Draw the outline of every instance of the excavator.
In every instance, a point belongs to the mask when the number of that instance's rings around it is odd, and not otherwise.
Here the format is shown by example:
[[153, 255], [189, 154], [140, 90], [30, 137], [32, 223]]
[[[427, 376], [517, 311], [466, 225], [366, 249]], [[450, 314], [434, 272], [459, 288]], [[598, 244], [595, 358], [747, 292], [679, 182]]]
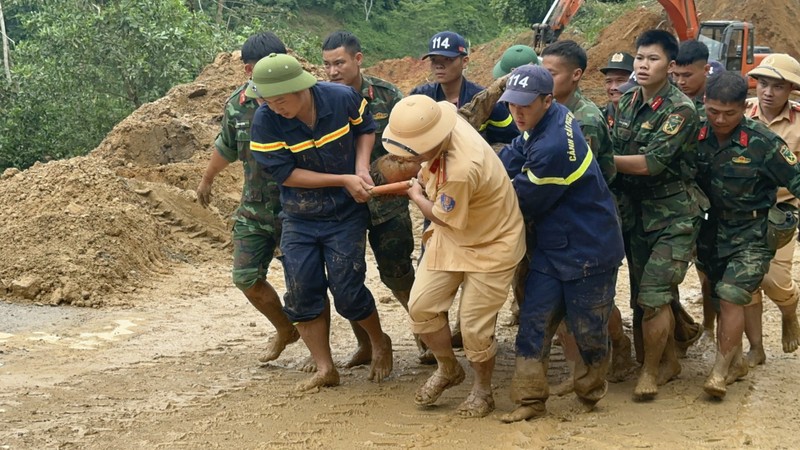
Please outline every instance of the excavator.
[[[770, 53], [770, 49], [760, 46], [755, 46], [755, 29], [753, 24], [746, 22], [726, 20], [717, 20], [700, 22], [697, 14], [695, 0], [658, 0], [664, 9], [680, 41], [696, 39], [706, 44], [709, 49], [710, 58], [720, 62], [727, 70], [739, 72], [744, 75], [756, 66]], [[554, 0], [542, 22], [532, 25], [534, 32], [534, 49], [540, 52], [546, 46], [556, 40], [583, 4], [583, 0]]]

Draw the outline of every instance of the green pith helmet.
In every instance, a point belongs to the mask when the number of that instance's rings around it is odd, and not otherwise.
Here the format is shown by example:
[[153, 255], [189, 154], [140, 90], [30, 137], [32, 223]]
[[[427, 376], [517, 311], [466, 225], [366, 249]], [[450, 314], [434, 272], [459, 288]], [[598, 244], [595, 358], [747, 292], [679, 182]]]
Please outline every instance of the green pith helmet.
[[516, 68], [528, 64], [539, 64], [540, 61], [534, 49], [528, 46], [522, 45], [515, 45], [508, 48], [503, 54], [501, 58], [496, 64], [493, 69], [493, 78], [499, 78], [510, 73]]
[[314, 86], [317, 81], [315, 77], [304, 70], [299, 62], [290, 55], [273, 53], [258, 61], [254, 67], [251, 80], [246, 90], [246, 95], [251, 98], [262, 98], [273, 97], [304, 90]]
[[798, 208], [791, 204], [786, 202], [779, 202], [770, 209], [768, 215], [768, 242], [771, 247], [777, 249], [782, 248], [790, 242], [794, 235], [795, 230], [798, 226]]

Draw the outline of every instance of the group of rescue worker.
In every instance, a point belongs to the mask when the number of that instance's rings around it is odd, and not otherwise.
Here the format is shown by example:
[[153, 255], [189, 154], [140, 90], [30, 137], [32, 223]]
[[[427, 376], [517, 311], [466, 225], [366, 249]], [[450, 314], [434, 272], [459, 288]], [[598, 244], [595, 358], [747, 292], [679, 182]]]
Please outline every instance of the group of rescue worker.
[[[251, 303], [275, 326], [275, 332], [259, 362], [273, 361], [290, 344], [301, 338], [311, 353], [300, 369], [314, 374], [297, 386], [301, 391], [340, 384], [338, 368], [370, 364], [369, 379], [380, 382], [393, 372], [392, 340], [384, 333], [373, 295], [365, 284], [367, 240], [373, 251], [381, 280], [407, 312], [422, 364], [436, 364], [436, 371], [415, 391], [415, 404], [433, 406], [444, 391], [463, 382], [466, 374], [453, 349], [461, 346], [474, 375], [472, 390], [456, 411], [461, 417], [485, 417], [495, 409], [491, 383], [497, 349], [495, 330], [498, 313], [513, 287], [513, 322], [518, 324], [515, 367], [510, 389], [516, 409], [500, 417], [506, 423], [545, 416], [550, 348], [556, 335], [570, 366], [571, 375], [554, 392], [573, 392], [589, 409], [606, 395], [609, 381], [622, 381], [634, 366], [632, 355], [641, 365], [633, 398], [647, 401], [681, 372], [680, 358], [702, 335], [716, 343], [718, 354], [702, 389], [712, 397], [723, 398], [729, 385], [766, 360], [761, 333], [762, 289], [779, 307], [783, 320], [783, 351], [794, 352], [800, 343], [796, 306], [800, 293], [791, 275], [797, 199], [800, 194], [800, 107], [789, 99], [800, 86], [800, 63], [787, 54], [772, 54], [747, 75], [757, 81], [757, 98], [748, 99], [748, 79], [712, 60], [703, 42], [679, 42], [668, 32], [650, 29], [637, 37], [635, 55], [616, 51], [601, 70], [609, 103], [601, 109], [581, 94], [579, 84], [588, 67], [587, 52], [572, 40], [556, 41], [540, 53], [524, 45], [511, 46], [493, 68], [495, 82], [485, 89], [463, 76], [469, 60], [468, 42], [457, 32], [438, 32], [428, 42], [432, 82], [415, 87], [406, 97], [390, 82], [361, 73], [364, 55], [358, 38], [345, 30], [330, 34], [320, 46], [328, 81], [317, 81], [270, 31], [253, 35], [242, 46], [241, 57], [248, 80], [227, 101], [215, 148], [197, 191], [199, 203], [209, 205], [214, 177], [234, 161], [242, 161], [245, 175], [241, 203], [233, 216], [233, 281]], [[350, 321], [358, 346], [345, 361], [334, 363], [330, 345], [330, 292], [336, 311]], [[705, 315], [701, 326], [681, 306], [678, 288], [693, 262], [701, 279]], [[624, 258], [628, 265], [634, 353], [615, 300], [618, 270]], [[275, 253], [283, 266], [286, 291], [282, 300], [265, 276]], [[411, 202], [425, 218], [420, 255], [415, 271]], [[458, 291], [461, 295], [452, 332], [448, 315]], [[403, 182], [393, 195], [376, 195], [376, 191]], [[745, 332], [751, 346], [746, 356], [741, 349]]]

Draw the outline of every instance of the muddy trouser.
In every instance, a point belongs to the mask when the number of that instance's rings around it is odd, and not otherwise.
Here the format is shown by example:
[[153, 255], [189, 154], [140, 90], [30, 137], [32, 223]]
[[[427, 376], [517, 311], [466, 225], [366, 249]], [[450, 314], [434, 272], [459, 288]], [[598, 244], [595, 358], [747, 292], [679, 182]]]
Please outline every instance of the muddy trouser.
[[433, 333], [448, 325], [447, 314], [460, 287], [462, 291], [460, 308], [461, 328], [465, 353], [468, 360], [472, 362], [485, 362], [494, 357], [497, 351], [495, 327], [498, 312], [505, 302], [514, 272], [515, 266], [502, 271], [486, 273], [455, 271], [428, 270], [427, 263], [428, 252], [421, 259], [416, 275], [416, 280], [412, 288], [409, 305], [409, 320], [414, 334]]
[[232, 227], [233, 260], [232, 275], [233, 283], [243, 292], [254, 286], [257, 281], [266, 279], [267, 272], [278, 244], [280, 233], [280, 222], [275, 215], [271, 214], [260, 204], [255, 206], [251, 203], [246, 203], [239, 206], [233, 217], [234, 223]]
[[700, 227], [700, 217], [677, 218], [665, 227], [657, 230], [644, 232], [641, 217], [637, 217], [635, 226], [630, 235], [631, 260], [629, 268], [633, 273], [633, 279], [639, 280], [636, 303], [634, 310], [634, 328], [641, 328], [642, 319], [664, 305], [670, 304], [676, 322], [674, 335], [678, 346], [687, 346], [701, 336], [702, 328], [683, 308], [680, 304], [678, 287], [684, 279], [688, 269], [688, 264], [692, 259], [695, 243]]
[[569, 330], [575, 338], [581, 358], [576, 367], [574, 378], [575, 393], [581, 398], [595, 402], [605, 395], [606, 387], [605, 375], [607, 371], [610, 353], [609, 346], [608, 321], [614, 302], [617, 267], [604, 272], [573, 280], [563, 281], [535, 270], [530, 270], [526, 284], [525, 300], [520, 307], [520, 323], [516, 343], [518, 366], [520, 359], [544, 363], [544, 370], [537, 371], [536, 380], [526, 384], [518, 396], [518, 402], [524, 405], [528, 402], [546, 400], [549, 394], [546, 381], [546, 371], [552, 339], [560, 322], [564, 320]]
[[411, 257], [414, 247], [411, 218], [407, 209], [402, 213], [397, 215], [382, 223], [369, 226], [368, 239], [376, 260], [381, 280], [391, 291], [410, 291], [414, 281], [414, 274]]
[[365, 209], [363, 214], [356, 214], [343, 221], [313, 221], [289, 217], [284, 218], [282, 225], [281, 250], [287, 291], [284, 297], [284, 311], [293, 323], [313, 320], [323, 313], [327, 302], [326, 292], [329, 287], [332, 294], [336, 311], [348, 320], [355, 321], [366, 319], [375, 311], [374, 297], [364, 284], [366, 272], [365, 251], [368, 214]]

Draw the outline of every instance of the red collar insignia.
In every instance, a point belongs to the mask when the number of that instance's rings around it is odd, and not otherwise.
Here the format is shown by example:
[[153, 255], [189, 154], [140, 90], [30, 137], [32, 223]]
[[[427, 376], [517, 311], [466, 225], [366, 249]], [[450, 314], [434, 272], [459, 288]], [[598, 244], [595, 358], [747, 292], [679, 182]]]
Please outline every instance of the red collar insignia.
[[698, 135], [698, 140], [705, 140], [708, 135], [708, 126], [706, 125], [700, 129], [700, 131]]
[[659, 96], [660, 97], [656, 97], [652, 103], [651, 108], [653, 111], [657, 111], [661, 105], [662, 105], [664, 100], [663, 97]]
[[748, 146], [749, 138], [747, 134], [744, 130], [741, 130], [739, 139], [740, 143], [742, 146], [746, 147]]

